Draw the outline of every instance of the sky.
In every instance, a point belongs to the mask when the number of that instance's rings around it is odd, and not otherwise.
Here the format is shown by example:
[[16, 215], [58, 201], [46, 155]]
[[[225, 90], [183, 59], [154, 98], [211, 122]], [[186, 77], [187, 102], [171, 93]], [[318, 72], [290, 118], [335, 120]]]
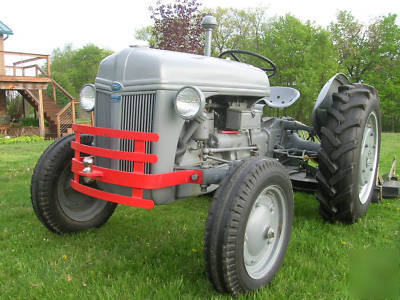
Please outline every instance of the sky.
[[[130, 45], [139, 43], [134, 38], [135, 30], [151, 24], [150, 14], [148, 7], [155, 4], [156, 0], [114, 0], [110, 1], [98, 0], [35, 0], [17, 0], [7, 1], [3, 0], [0, 9], [0, 20], [12, 29], [14, 33], [5, 43], [5, 50], [31, 53], [50, 54], [54, 48], [61, 48], [66, 44], [71, 43], [75, 49], [90, 43], [116, 51], [120, 50]], [[394, 0], [364, 1], [340, 0], [330, 1], [316, 0], [202, 0], [198, 0], [206, 7], [214, 8], [219, 6], [240, 8], [253, 7], [266, 7], [267, 16], [278, 16], [290, 13], [303, 21], [310, 20], [322, 26], [326, 26], [335, 19], [337, 12], [342, 9], [351, 10], [354, 16], [362, 22], [367, 23], [376, 17], [393, 13], [400, 14], [400, 1]]]

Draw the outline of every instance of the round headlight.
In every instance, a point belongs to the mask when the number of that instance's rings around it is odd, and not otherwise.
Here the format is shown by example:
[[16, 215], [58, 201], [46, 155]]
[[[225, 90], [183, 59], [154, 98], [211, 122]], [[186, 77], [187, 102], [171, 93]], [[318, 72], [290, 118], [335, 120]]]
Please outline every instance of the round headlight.
[[94, 85], [92, 84], [88, 84], [83, 86], [80, 92], [79, 97], [80, 105], [85, 111], [89, 112], [93, 110], [95, 105], [96, 89]]
[[196, 87], [192, 86], [185, 86], [179, 90], [176, 96], [175, 103], [175, 107], [176, 111], [183, 119], [190, 120], [196, 117], [199, 113], [205, 106], [205, 97], [201, 90]]

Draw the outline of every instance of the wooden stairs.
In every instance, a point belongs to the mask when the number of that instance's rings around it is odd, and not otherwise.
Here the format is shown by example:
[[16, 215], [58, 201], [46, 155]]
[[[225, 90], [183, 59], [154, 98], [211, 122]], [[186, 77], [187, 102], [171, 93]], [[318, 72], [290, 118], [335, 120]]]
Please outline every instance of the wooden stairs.
[[[0, 48], [0, 59], [7, 55], [11, 57], [29, 57], [22, 60], [18, 60], [9, 65], [4, 65], [4, 60], [0, 62], [0, 92], [3, 96], [6, 90], [17, 90], [24, 98], [39, 114], [39, 125], [41, 131], [41, 135], [44, 135], [44, 119], [49, 123], [45, 137], [48, 138], [58, 138], [66, 134], [71, 132], [72, 125], [75, 121], [75, 105], [79, 102], [51, 77], [50, 68], [50, 56], [48, 55], [17, 52], [3, 51]], [[65, 96], [70, 102], [63, 107], [57, 104], [56, 98], [57, 92]], [[47, 71], [37, 64], [30, 64], [38, 60], [46, 60]], [[49, 96], [46, 92], [47, 86], [53, 87]]]
[[[55, 103], [52, 98], [43, 92], [44, 119], [48, 122], [48, 130], [45, 137], [48, 138], [58, 138], [57, 127], [57, 113], [61, 111], [62, 107]], [[25, 89], [27, 90], [17, 90], [31, 106], [32, 105], [36, 111], [39, 111], [39, 98], [37, 90], [31, 90]], [[70, 128], [72, 124], [68, 124]]]

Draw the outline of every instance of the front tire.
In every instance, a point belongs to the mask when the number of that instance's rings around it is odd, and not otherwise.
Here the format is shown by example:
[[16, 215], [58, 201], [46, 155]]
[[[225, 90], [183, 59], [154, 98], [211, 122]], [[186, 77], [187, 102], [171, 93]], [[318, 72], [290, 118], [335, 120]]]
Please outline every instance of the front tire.
[[[60, 234], [76, 232], [100, 226], [106, 223], [115, 210], [116, 204], [87, 196], [76, 191], [70, 187], [70, 181], [73, 175], [71, 171], [71, 163], [74, 153], [70, 146], [75, 137], [74, 135], [69, 135], [56, 141], [47, 148], [40, 158], [34, 170], [31, 181], [31, 199], [33, 208], [38, 218], [49, 230]], [[92, 143], [94, 137], [86, 135], [81, 135], [81, 143], [88, 145]]]
[[320, 212], [324, 219], [331, 221], [339, 221], [345, 223], [354, 223], [366, 214], [374, 194], [380, 151], [381, 129], [379, 100], [375, 89], [367, 85], [356, 84], [340, 86], [338, 93], [332, 95], [333, 104], [327, 113], [326, 125], [320, 128], [321, 151], [319, 157], [319, 170], [317, 174], [317, 179], [319, 183], [319, 189], [317, 196], [320, 203]]
[[271, 159], [252, 159], [240, 163], [224, 180], [215, 195], [206, 225], [205, 242], [205, 258], [207, 274], [214, 287], [221, 292], [227, 292], [235, 295], [257, 289], [265, 285], [271, 281], [281, 266], [289, 243], [293, 219], [293, 192], [289, 177], [279, 162]]

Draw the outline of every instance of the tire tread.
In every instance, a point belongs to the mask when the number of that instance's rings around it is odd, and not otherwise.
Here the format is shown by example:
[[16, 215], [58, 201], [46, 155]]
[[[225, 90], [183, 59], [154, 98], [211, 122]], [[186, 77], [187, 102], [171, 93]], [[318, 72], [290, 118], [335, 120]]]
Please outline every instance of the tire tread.
[[362, 141], [355, 134], [366, 120], [368, 109], [377, 106], [379, 111], [379, 101], [376, 90], [372, 87], [361, 84], [339, 86], [337, 93], [332, 94], [333, 105], [328, 111], [328, 119], [320, 131], [321, 148], [319, 152], [319, 169], [316, 178], [319, 183], [319, 190], [317, 193], [317, 198], [320, 203], [320, 214], [325, 220], [333, 222], [338, 221], [345, 223], [353, 223], [365, 213], [354, 207], [354, 200], [356, 192], [351, 180], [355, 175], [356, 162], [350, 160], [358, 150]]
[[[106, 223], [113, 213], [117, 205], [114, 203], [109, 202], [94, 221], [78, 222], [71, 220], [67, 217], [60, 214], [55, 207], [56, 206], [54, 192], [55, 183], [60, 171], [60, 168], [72, 158], [73, 152], [70, 146], [70, 142], [74, 139], [74, 135], [69, 135], [56, 141], [46, 149], [40, 158], [34, 170], [31, 181], [31, 200], [34, 211], [40, 221], [51, 231], [58, 234], [72, 233], [94, 227], [98, 227]], [[93, 137], [88, 135], [81, 135], [81, 143], [88, 145], [93, 142]]]
[[272, 170], [280, 170], [290, 186], [290, 191], [288, 191], [293, 199], [290, 180], [286, 172], [282, 170], [280, 163], [272, 159], [267, 159], [253, 158], [242, 162], [225, 177], [220, 187], [215, 194], [214, 200], [211, 205], [208, 219], [206, 225], [204, 254], [207, 274], [214, 288], [221, 292], [225, 292], [235, 295], [247, 292], [253, 289], [243, 283], [238, 272], [237, 248], [236, 244], [238, 239], [238, 231], [242, 223], [243, 216], [249, 204], [249, 198], [259, 182], [266, 174]]

